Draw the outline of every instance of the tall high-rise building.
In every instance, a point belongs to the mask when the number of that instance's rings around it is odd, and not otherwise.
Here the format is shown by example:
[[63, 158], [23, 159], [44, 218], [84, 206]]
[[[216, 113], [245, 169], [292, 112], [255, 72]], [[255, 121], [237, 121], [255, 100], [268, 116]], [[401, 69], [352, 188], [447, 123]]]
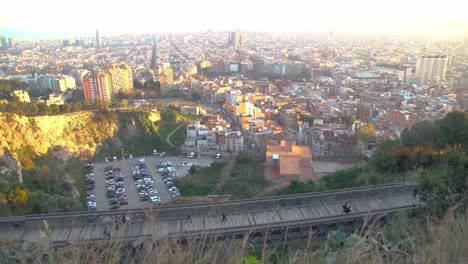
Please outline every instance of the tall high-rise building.
[[9, 47], [13, 48], [15, 45], [15, 40], [16, 39], [12, 38], [7, 39], [9, 40]]
[[152, 49], [152, 53], [150, 65], [150, 69], [154, 69], [156, 68], [157, 58], [157, 48], [154, 34], [152, 38], [153, 44]]
[[82, 82], [85, 101], [92, 103], [96, 102], [96, 100], [107, 101], [111, 101], [111, 79], [109, 74], [101, 70], [90, 71], [84, 71], [81, 77]]
[[162, 67], [161, 67], [159, 71], [160, 88], [162, 93], [164, 93], [168, 92], [172, 85], [174, 80], [173, 73], [173, 69], [166, 65]]
[[419, 80], [421, 84], [431, 82], [444, 80], [446, 72], [448, 61], [447, 56], [443, 55], [437, 56], [423, 56], [417, 60], [416, 69], [416, 76]]
[[125, 64], [123, 64], [119, 66], [113, 66], [108, 69], [108, 72], [110, 76], [111, 82], [112, 92], [115, 93], [127, 91], [133, 88], [133, 79], [132, 68]]
[[0, 36], [0, 40], [2, 49], [6, 49], [8, 48], [6, 38], [4, 36]]
[[237, 32], [230, 32], [228, 35], [228, 46], [234, 47], [236, 49], [242, 47], [243, 45], [242, 37], [240, 33], [236, 31]]
[[96, 30], [96, 47], [99, 48], [100, 48], [102, 44], [101, 42], [101, 38], [99, 34], [99, 32], [100, 31]]

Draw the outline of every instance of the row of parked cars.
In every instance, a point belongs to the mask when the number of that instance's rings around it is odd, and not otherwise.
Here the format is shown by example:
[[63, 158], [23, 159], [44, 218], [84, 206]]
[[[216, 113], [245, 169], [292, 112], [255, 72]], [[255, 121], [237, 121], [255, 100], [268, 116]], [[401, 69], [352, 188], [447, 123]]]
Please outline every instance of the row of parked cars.
[[86, 201], [87, 209], [90, 211], [95, 211], [97, 205], [95, 199], [95, 195], [91, 192], [94, 190], [95, 186], [95, 176], [93, 170], [94, 172], [94, 164], [92, 163], [88, 163], [84, 165], [87, 173], [85, 177], [86, 177], [85, 184], [86, 182], [86, 189], [88, 192], [86, 197]]
[[141, 201], [146, 201], [150, 200], [154, 204], [160, 203], [161, 199], [157, 191], [154, 187], [154, 182], [146, 165], [143, 161], [139, 161], [137, 164], [132, 167], [132, 176]]
[[119, 209], [121, 205], [125, 205], [128, 204], [125, 187], [123, 181], [124, 177], [119, 167], [113, 168], [112, 166], [108, 166], [104, 168], [105, 172], [106, 184], [106, 196], [109, 200], [109, 210]]
[[158, 168], [158, 172], [160, 173], [163, 180], [167, 186], [169, 192], [173, 198], [180, 196], [180, 192], [174, 184], [172, 180], [174, 178], [178, 176], [177, 173], [176, 169], [173, 167], [171, 162], [169, 161], [157, 161], [155, 164], [156, 168]]

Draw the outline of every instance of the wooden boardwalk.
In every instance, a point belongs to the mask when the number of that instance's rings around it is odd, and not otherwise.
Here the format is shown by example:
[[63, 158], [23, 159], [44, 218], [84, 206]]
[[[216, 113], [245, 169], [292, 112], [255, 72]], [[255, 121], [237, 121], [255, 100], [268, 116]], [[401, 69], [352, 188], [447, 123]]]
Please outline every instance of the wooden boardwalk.
[[[116, 230], [116, 222], [114, 216], [105, 217], [96, 223], [80, 224], [65, 226], [54, 226], [45, 224], [40, 227], [0, 228], [0, 236], [4, 239], [8, 238], [14, 241], [24, 240], [34, 242], [39, 242], [43, 240], [48, 240], [56, 244], [63, 244], [84, 241], [91, 241], [108, 239], [105, 234], [105, 229], [109, 230], [111, 239], [122, 238], [130, 240], [145, 237], [161, 238], [163, 237], [198, 236], [229, 233], [238, 233], [271, 228], [281, 228], [320, 222], [343, 220], [370, 215], [383, 214], [406, 210], [421, 206], [420, 200], [413, 198], [410, 192], [402, 192], [383, 196], [368, 197], [352, 200], [289, 206], [260, 208], [253, 210], [226, 212], [227, 220], [222, 222], [222, 215], [218, 212], [201, 215], [197, 214], [191, 215], [191, 223], [186, 215], [177, 217], [160, 217], [130, 220], [125, 223], [119, 222]], [[349, 202], [353, 211], [349, 214], [342, 213], [342, 206], [345, 202]]]

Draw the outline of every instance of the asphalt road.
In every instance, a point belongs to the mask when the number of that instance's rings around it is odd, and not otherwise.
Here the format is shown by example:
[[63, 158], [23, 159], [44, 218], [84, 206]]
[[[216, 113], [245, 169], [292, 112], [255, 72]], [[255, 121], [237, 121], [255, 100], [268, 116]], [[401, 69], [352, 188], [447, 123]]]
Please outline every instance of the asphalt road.
[[[187, 175], [190, 165], [194, 164], [200, 166], [209, 166], [215, 158], [211, 156], [204, 156], [197, 158], [185, 158], [173, 156], [160, 157], [159, 155], [152, 155], [154, 156], [140, 157], [123, 160], [98, 163], [94, 164], [95, 184], [95, 189], [92, 191], [88, 191], [88, 193], [93, 193], [96, 197], [95, 199], [98, 211], [109, 210], [109, 200], [106, 196], [106, 189], [107, 191], [104, 167], [111, 166], [114, 168], [120, 168], [124, 177], [124, 185], [128, 202], [128, 205], [124, 205], [120, 206], [119, 210], [142, 208], [148, 208], [154, 205], [149, 201], [140, 201], [133, 178], [131, 176], [131, 167], [137, 164], [139, 159], [145, 159], [145, 163], [154, 181], [154, 187], [161, 198], [162, 203], [167, 203], [173, 199], [170, 194], [157, 169], [154, 165], [156, 161], [170, 161], [175, 169], [179, 177], [183, 177]], [[181, 160], [188, 160], [189, 166], [185, 167], [181, 166]]]

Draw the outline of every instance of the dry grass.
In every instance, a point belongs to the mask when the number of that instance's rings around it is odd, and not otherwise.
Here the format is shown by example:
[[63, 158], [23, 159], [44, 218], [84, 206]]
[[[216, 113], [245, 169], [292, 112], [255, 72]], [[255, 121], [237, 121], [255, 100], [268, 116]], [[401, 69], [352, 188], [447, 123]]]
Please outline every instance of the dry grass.
[[[165, 226], [154, 226], [151, 238], [128, 242], [119, 239], [90, 243], [83, 241], [75, 243], [63, 248], [54, 249], [46, 238], [36, 245], [27, 248], [19, 243], [9, 244], [2, 239], [0, 249], [17, 250], [16, 260], [4, 250], [0, 256], [0, 263], [52, 263], [120, 263], [131, 264], [150, 263], [173, 264], [185, 263], [196, 264], [201, 263], [287, 263], [301, 264], [312, 263], [327, 263], [327, 252], [319, 245], [324, 243], [310, 240], [272, 247], [265, 245], [260, 248], [255, 248], [245, 239], [233, 240], [211, 239], [202, 236], [196, 240], [176, 240], [165, 238], [167, 233]], [[349, 248], [339, 250], [332, 259], [332, 263], [468, 263], [468, 222], [466, 216], [456, 218], [450, 211], [443, 220], [437, 224], [428, 220], [421, 224], [421, 219], [414, 219], [406, 217], [398, 217], [382, 230], [370, 224], [360, 234], [361, 238], [366, 238], [367, 244], [357, 243]], [[402, 245], [396, 242], [405, 238], [411, 238], [414, 242], [414, 250], [409, 254], [402, 249]], [[382, 241], [379, 234], [384, 236], [393, 245], [387, 250], [383, 250]], [[121, 234], [125, 233], [126, 225], [122, 226], [117, 232]]]

